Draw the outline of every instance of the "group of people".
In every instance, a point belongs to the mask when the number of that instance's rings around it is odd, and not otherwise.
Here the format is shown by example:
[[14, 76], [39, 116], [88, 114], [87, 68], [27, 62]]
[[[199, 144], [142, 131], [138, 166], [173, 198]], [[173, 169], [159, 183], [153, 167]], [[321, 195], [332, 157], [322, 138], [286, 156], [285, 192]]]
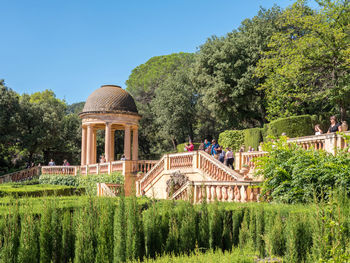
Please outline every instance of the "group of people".
[[[330, 126], [327, 132], [328, 133], [330, 133], [346, 131], [348, 130], [348, 125], [346, 121], [338, 122], [336, 116], [331, 116], [330, 119]], [[315, 131], [315, 135], [319, 135], [323, 134], [323, 132], [321, 128], [320, 124], [316, 124], [314, 128]]]
[[[198, 150], [202, 150], [213, 156], [213, 157], [217, 159], [221, 162], [225, 164], [233, 169], [234, 159], [234, 155], [231, 149], [231, 148], [228, 147], [225, 149], [217, 143], [215, 139], [212, 140], [211, 143], [206, 139], [200, 145], [198, 149]], [[185, 146], [184, 150], [189, 152], [194, 151], [194, 146], [191, 140], [189, 143], [185, 145]]]
[[[49, 161], [48, 166], [55, 166], [56, 165], [53, 159], [50, 159], [50, 163]], [[64, 159], [63, 164], [63, 166], [68, 166], [71, 164], [66, 160], [68, 159]]]

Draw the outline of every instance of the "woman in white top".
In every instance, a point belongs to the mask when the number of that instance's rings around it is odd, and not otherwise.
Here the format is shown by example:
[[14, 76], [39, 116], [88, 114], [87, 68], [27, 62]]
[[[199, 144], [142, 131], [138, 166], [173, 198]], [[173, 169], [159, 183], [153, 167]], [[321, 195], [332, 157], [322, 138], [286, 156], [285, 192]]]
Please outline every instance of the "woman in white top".
[[226, 165], [229, 167], [233, 169], [234, 158], [233, 151], [232, 153], [231, 148], [227, 147], [226, 150], [225, 158], [226, 162]]
[[321, 129], [319, 124], [316, 124], [314, 128], [315, 132], [315, 135], [319, 135], [323, 134], [323, 131]]

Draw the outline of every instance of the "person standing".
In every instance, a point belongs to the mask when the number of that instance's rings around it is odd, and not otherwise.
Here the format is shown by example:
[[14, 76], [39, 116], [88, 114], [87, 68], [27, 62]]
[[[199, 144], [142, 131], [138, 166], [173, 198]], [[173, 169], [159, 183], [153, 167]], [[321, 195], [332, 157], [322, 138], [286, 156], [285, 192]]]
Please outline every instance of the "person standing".
[[329, 128], [327, 133], [333, 133], [338, 131], [341, 132], [342, 130], [341, 123], [338, 123], [336, 117], [337, 116], [331, 116], [330, 118], [330, 122], [331, 124]]
[[227, 147], [226, 149], [226, 153], [225, 157], [226, 161], [226, 165], [232, 169], [233, 169], [234, 158], [233, 153], [231, 150], [231, 148]]
[[186, 151], [190, 152], [194, 151], [194, 146], [191, 140], [188, 145], [186, 143], [185, 147]]
[[52, 158], [48, 164], [50, 166], [55, 166], [55, 163]]
[[206, 138], [204, 141], [204, 150], [206, 150], [211, 144]]
[[224, 163], [225, 159], [225, 156], [226, 152], [221, 148], [223, 147], [219, 147], [219, 148], [221, 152], [219, 154], [219, 161], [222, 163]]
[[219, 146], [214, 139], [213, 141], [212, 139], [212, 142], [211, 155], [214, 156], [217, 154], [217, 150]]

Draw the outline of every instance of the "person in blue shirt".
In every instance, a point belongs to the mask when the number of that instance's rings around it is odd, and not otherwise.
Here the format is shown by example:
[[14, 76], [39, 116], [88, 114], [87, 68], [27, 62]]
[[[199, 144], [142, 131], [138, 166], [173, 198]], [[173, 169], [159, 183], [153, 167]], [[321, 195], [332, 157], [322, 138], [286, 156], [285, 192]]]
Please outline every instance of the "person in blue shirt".
[[206, 138], [204, 141], [204, 150], [206, 150], [211, 144]]
[[217, 152], [216, 150], [219, 146], [219, 144], [217, 144], [215, 140], [212, 140], [212, 144], [211, 155], [214, 156], [218, 153]]

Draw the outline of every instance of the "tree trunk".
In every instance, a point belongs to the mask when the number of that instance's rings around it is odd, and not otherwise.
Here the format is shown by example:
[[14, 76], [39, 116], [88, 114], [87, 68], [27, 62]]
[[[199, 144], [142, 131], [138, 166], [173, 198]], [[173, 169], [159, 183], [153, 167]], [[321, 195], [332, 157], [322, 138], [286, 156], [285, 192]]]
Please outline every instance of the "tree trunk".
[[346, 109], [343, 105], [343, 103], [340, 107], [340, 117], [341, 121], [345, 121], [347, 116], [346, 111]]

